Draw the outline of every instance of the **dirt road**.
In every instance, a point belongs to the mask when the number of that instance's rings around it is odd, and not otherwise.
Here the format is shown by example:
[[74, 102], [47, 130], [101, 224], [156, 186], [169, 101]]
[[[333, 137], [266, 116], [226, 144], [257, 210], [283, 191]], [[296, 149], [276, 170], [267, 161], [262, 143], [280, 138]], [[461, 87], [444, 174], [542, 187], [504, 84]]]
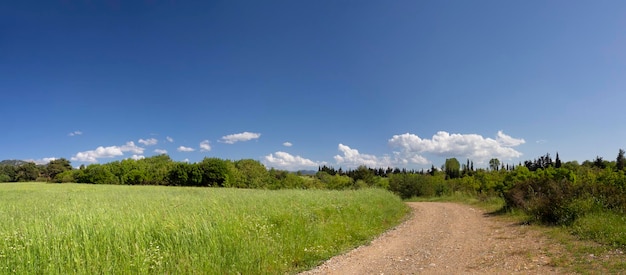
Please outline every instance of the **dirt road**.
[[409, 203], [413, 210], [411, 218], [391, 231], [387, 232], [367, 246], [362, 246], [343, 255], [336, 256], [315, 269], [301, 274], [467, 274], [509, 274], [513, 273], [532, 274], [548, 274], [561, 273], [549, 264], [551, 260], [547, 255], [550, 244], [541, 234], [525, 226], [504, 221], [496, 217], [490, 217], [483, 211], [466, 205], [450, 203], [422, 203]]

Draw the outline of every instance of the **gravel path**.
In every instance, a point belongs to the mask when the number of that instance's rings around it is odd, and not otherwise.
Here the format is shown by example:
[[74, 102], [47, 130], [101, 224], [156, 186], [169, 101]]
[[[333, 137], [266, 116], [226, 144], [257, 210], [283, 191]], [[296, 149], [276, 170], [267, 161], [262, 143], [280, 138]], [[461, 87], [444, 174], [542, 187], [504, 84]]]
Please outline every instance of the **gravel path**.
[[513, 273], [528, 274], [552, 274], [560, 272], [551, 266], [547, 251], [552, 251], [553, 245], [539, 233], [526, 226], [504, 221], [499, 218], [486, 215], [484, 211], [463, 204], [419, 202], [421, 203], [408, 203], [413, 210], [411, 218], [373, 241], [369, 245], [360, 247], [345, 254], [334, 257], [315, 269], [300, 274], [466, 274], [509, 274]]

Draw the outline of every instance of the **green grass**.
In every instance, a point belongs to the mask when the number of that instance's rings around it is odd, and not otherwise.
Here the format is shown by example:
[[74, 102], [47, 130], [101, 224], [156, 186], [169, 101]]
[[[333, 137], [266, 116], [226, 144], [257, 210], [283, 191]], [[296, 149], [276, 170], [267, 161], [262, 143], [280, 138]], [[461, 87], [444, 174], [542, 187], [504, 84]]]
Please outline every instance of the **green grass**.
[[275, 191], [205, 188], [185, 188], [150, 186], [122, 186], [27, 183], [0, 184], [0, 269], [0, 273], [89, 274], [165, 273], [188, 274], [275, 274], [293, 273], [309, 268], [334, 255], [366, 242], [402, 220], [408, 210], [399, 198], [384, 190], [332, 191], [290, 190]]
[[541, 230], [554, 241], [562, 247], [562, 250], [551, 255], [555, 266], [561, 267], [572, 272], [583, 274], [623, 274], [626, 269], [626, 257], [622, 249], [609, 245], [602, 244], [592, 240], [582, 238], [578, 235], [572, 233], [571, 228], [562, 226], [558, 227], [540, 227], [536, 226], [537, 230]]
[[609, 245], [618, 248], [626, 248], [626, 215], [606, 210], [587, 214], [577, 219], [571, 227], [572, 232], [583, 239], [596, 241], [602, 244]]

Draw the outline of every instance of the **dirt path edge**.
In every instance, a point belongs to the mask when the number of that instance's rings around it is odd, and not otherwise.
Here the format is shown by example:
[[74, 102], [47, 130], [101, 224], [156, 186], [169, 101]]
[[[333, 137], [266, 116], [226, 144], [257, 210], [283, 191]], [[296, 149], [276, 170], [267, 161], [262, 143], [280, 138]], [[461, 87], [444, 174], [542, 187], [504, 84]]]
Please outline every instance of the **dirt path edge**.
[[410, 218], [398, 226], [386, 232], [374, 240], [368, 245], [359, 247], [347, 253], [333, 257], [314, 269], [299, 274], [454, 274], [517, 273], [548, 274], [563, 273], [552, 265], [549, 250], [553, 248], [545, 236], [529, 227], [489, 215], [483, 210], [466, 205], [454, 203], [428, 202], [408, 202], [412, 210]]

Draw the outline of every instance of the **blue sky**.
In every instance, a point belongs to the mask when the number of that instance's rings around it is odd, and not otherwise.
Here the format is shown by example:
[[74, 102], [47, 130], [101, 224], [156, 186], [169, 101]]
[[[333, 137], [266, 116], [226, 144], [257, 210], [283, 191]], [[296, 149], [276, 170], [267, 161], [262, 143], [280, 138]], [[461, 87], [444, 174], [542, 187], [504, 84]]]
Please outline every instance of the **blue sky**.
[[493, 157], [510, 164], [558, 152], [562, 160], [615, 159], [620, 148], [626, 148], [626, 49], [626, 1], [297, 1], [61, 0], [57, 1], [1, 1], [0, 6], [0, 114], [2, 129], [0, 136], [0, 159], [23, 159], [45, 162], [53, 158], [69, 158], [74, 166], [150, 156], [165, 152], [177, 161], [199, 161], [205, 157], [232, 159], [253, 158], [278, 169], [317, 169], [318, 164], [346, 168], [360, 165], [423, 168], [441, 165], [446, 158], [471, 159], [480, 167]]

